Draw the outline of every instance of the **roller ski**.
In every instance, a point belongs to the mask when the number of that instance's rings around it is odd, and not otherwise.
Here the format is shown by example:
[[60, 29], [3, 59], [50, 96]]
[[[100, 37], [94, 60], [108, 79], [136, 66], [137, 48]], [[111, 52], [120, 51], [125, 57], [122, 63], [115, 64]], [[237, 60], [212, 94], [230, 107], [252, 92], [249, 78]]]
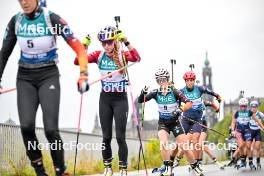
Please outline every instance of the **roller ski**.
[[163, 164], [162, 166], [158, 168], [154, 168], [152, 171], [152, 173], [160, 173], [165, 172], [166, 168], [165, 164], [164, 166]]
[[242, 168], [246, 168], [246, 161], [241, 160], [241, 163], [240, 164], [235, 166], [236, 169], [238, 170]]
[[113, 176], [113, 172], [112, 168], [105, 168], [104, 171], [103, 176]]
[[192, 168], [193, 173], [197, 176], [204, 176], [202, 169], [198, 166], [194, 168]]
[[191, 171], [197, 176], [204, 176], [203, 171], [200, 167], [200, 166], [199, 162], [197, 162], [195, 163], [190, 165], [188, 169], [190, 173]]
[[224, 169], [226, 167], [230, 167], [234, 166], [236, 169], [237, 165], [237, 159], [233, 158], [228, 164], [223, 165], [220, 169]]
[[257, 170], [261, 170], [261, 164], [259, 163], [257, 163]]
[[256, 170], [256, 166], [252, 163], [254, 162], [249, 162], [249, 166], [251, 170]]
[[174, 176], [174, 174], [172, 172], [172, 167], [163, 165], [159, 168], [154, 168], [152, 171], [152, 173], [159, 173], [159, 176]]
[[105, 160], [103, 160], [104, 166], [104, 171], [103, 176], [113, 176], [112, 163], [112, 158]]
[[127, 176], [127, 166], [126, 162], [120, 161], [119, 162], [119, 175], [117, 176]]
[[218, 161], [217, 160], [216, 158], [211, 159], [213, 160], [213, 164], [217, 165], [218, 166], [220, 170], [224, 170], [224, 166], [226, 166], [222, 164]]

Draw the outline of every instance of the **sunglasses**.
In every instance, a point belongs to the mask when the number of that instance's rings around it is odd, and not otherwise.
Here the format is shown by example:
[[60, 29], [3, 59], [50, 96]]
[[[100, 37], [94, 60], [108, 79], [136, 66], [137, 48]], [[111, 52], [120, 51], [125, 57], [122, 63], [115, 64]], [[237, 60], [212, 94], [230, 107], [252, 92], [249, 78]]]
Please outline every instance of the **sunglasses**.
[[114, 40], [105, 40], [107, 41], [102, 41], [102, 45], [104, 46], [108, 45], [112, 45], [114, 42]]
[[192, 79], [189, 79], [185, 80], [185, 82], [194, 82], [194, 80]]
[[168, 82], [168, 79], [166, 78], [160, 78], [162, 79], [158, 79], [156, 80], [158, 84], [162, 84]]
[[242, 105], [239, 107], [243, 108], [247, 108], [247, 105]]

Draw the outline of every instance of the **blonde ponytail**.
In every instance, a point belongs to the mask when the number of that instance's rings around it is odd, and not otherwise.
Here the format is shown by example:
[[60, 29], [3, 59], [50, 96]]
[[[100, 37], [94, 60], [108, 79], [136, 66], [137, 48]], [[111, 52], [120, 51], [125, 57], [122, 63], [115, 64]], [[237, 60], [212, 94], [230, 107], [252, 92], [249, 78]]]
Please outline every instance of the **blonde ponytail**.
[[[114, 46], [113, 57], [114, 63], [118, 66], [118, 70], [119, 69], [123, 67], [127, 64], [125, 58], [124, 59], [121, 52], [120, 56], [119, 53], [120, 46], [119, 42], [115, 42]], [[123, 74], [127, 73], [125, 72], [125, 68], [123, 71], [122, 69], [119, 73], [123, 75]]]

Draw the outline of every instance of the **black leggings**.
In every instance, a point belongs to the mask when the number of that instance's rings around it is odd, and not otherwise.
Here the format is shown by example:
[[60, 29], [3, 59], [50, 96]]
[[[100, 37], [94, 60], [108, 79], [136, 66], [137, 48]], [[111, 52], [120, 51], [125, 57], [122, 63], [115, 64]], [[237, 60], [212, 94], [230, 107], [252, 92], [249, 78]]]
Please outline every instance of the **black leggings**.
[[[21, 131], [26, 149], [27, 154], [30, 160], [34, 161], [42, 157], [41, 151], [37, 147], [37, 149], [31, 148], [29, 144], [39, 144], [35, 133], [35, 125], [36, 113], [39, 105], [41, 105], [42, 110], [43, 114], [43, 119], [45, 134], [47, 139], [49, 143], [57, 143], [58, 146], [62, 146], [62, 140], [59, 133], [58, 122], [59, 124], [59, 115], [60, 93], [60, 89], [59, 76], [54, 76], [48, 78], [34, 81], [30, 80], [17, 79], [17, 103], [20, 123], [21, 127]], [[53, 160], [54, 166], [61, 168], [65, 167], [64, 166], [64, 153], [63, 149], [58, 147], [57, 149], [51, 151], [51, 155]]]
[[102, 150], [103, 159], [106, 160], [112, 158], [111, 142], [112, 138], [112, 134], [113, 118], [115, 119], [115, 123], [116, 137], [119, 148], [118, 151], [119, 161], [121, 161], [125, 163], [127, 163], [128, 151], [128, 149], [125, 138], [126, 138], [126, 129], [127, 121], [128, 109], [128, 105], [127, 94], [125, 93], [111, 93], [101, 92], [100, 96], [99, 107], [99, 112], [100, 120], [103, 136], [103, 142], [106, 150]]

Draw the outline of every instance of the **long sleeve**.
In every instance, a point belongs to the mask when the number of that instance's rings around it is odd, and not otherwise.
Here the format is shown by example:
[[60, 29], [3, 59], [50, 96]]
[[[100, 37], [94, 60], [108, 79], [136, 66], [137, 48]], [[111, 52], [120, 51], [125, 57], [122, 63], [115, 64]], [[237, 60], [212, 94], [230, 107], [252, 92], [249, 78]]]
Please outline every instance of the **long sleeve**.
[[205, 93], [211, 95], [215, 97], [218, 97], [220, 95], [216, 93], [209, 89], [205, 86], [198, 86], [199, 90], [203, 93]]
[[15, 34], [15, 24], [16, 16], [13, 16], [11, 20], [10, 20], [6, 29], [3, 41], [2, 46], [0, 53], [0, 82], [2, 77], [2, 76], [6, 65], [9, 58], [16, 44], [17, 40], [17, 38]]
[[[145, 100], [146, 102], [152, 99], [156, 99], [157, 93], [158, 92], [156, 89], [152, 91], [146, 95], [145, 96]], [[143, 90], [138, 98], [138, 103], [143, 103], [144, 101], [144, 93]]]
[[141, 60], [140, 56], [135, 48], [134, 48], [130, 51], [125, 51], [125, 56], [126, 60], [132, 62], [136, 62]]
[[68, 44], [75, 52], [77, 54], [78, 62], [80, 66], [80, 72], [87, 72], [87, 57], [85, 48], [81, 43], [74, 35], [72, 31], [65, 20], [64, 21], [61, 17], [54, 13], [51, 13], [50, 17], [51, 19], [52, 26], [55, 27], [58, 35], [61, 35]]

